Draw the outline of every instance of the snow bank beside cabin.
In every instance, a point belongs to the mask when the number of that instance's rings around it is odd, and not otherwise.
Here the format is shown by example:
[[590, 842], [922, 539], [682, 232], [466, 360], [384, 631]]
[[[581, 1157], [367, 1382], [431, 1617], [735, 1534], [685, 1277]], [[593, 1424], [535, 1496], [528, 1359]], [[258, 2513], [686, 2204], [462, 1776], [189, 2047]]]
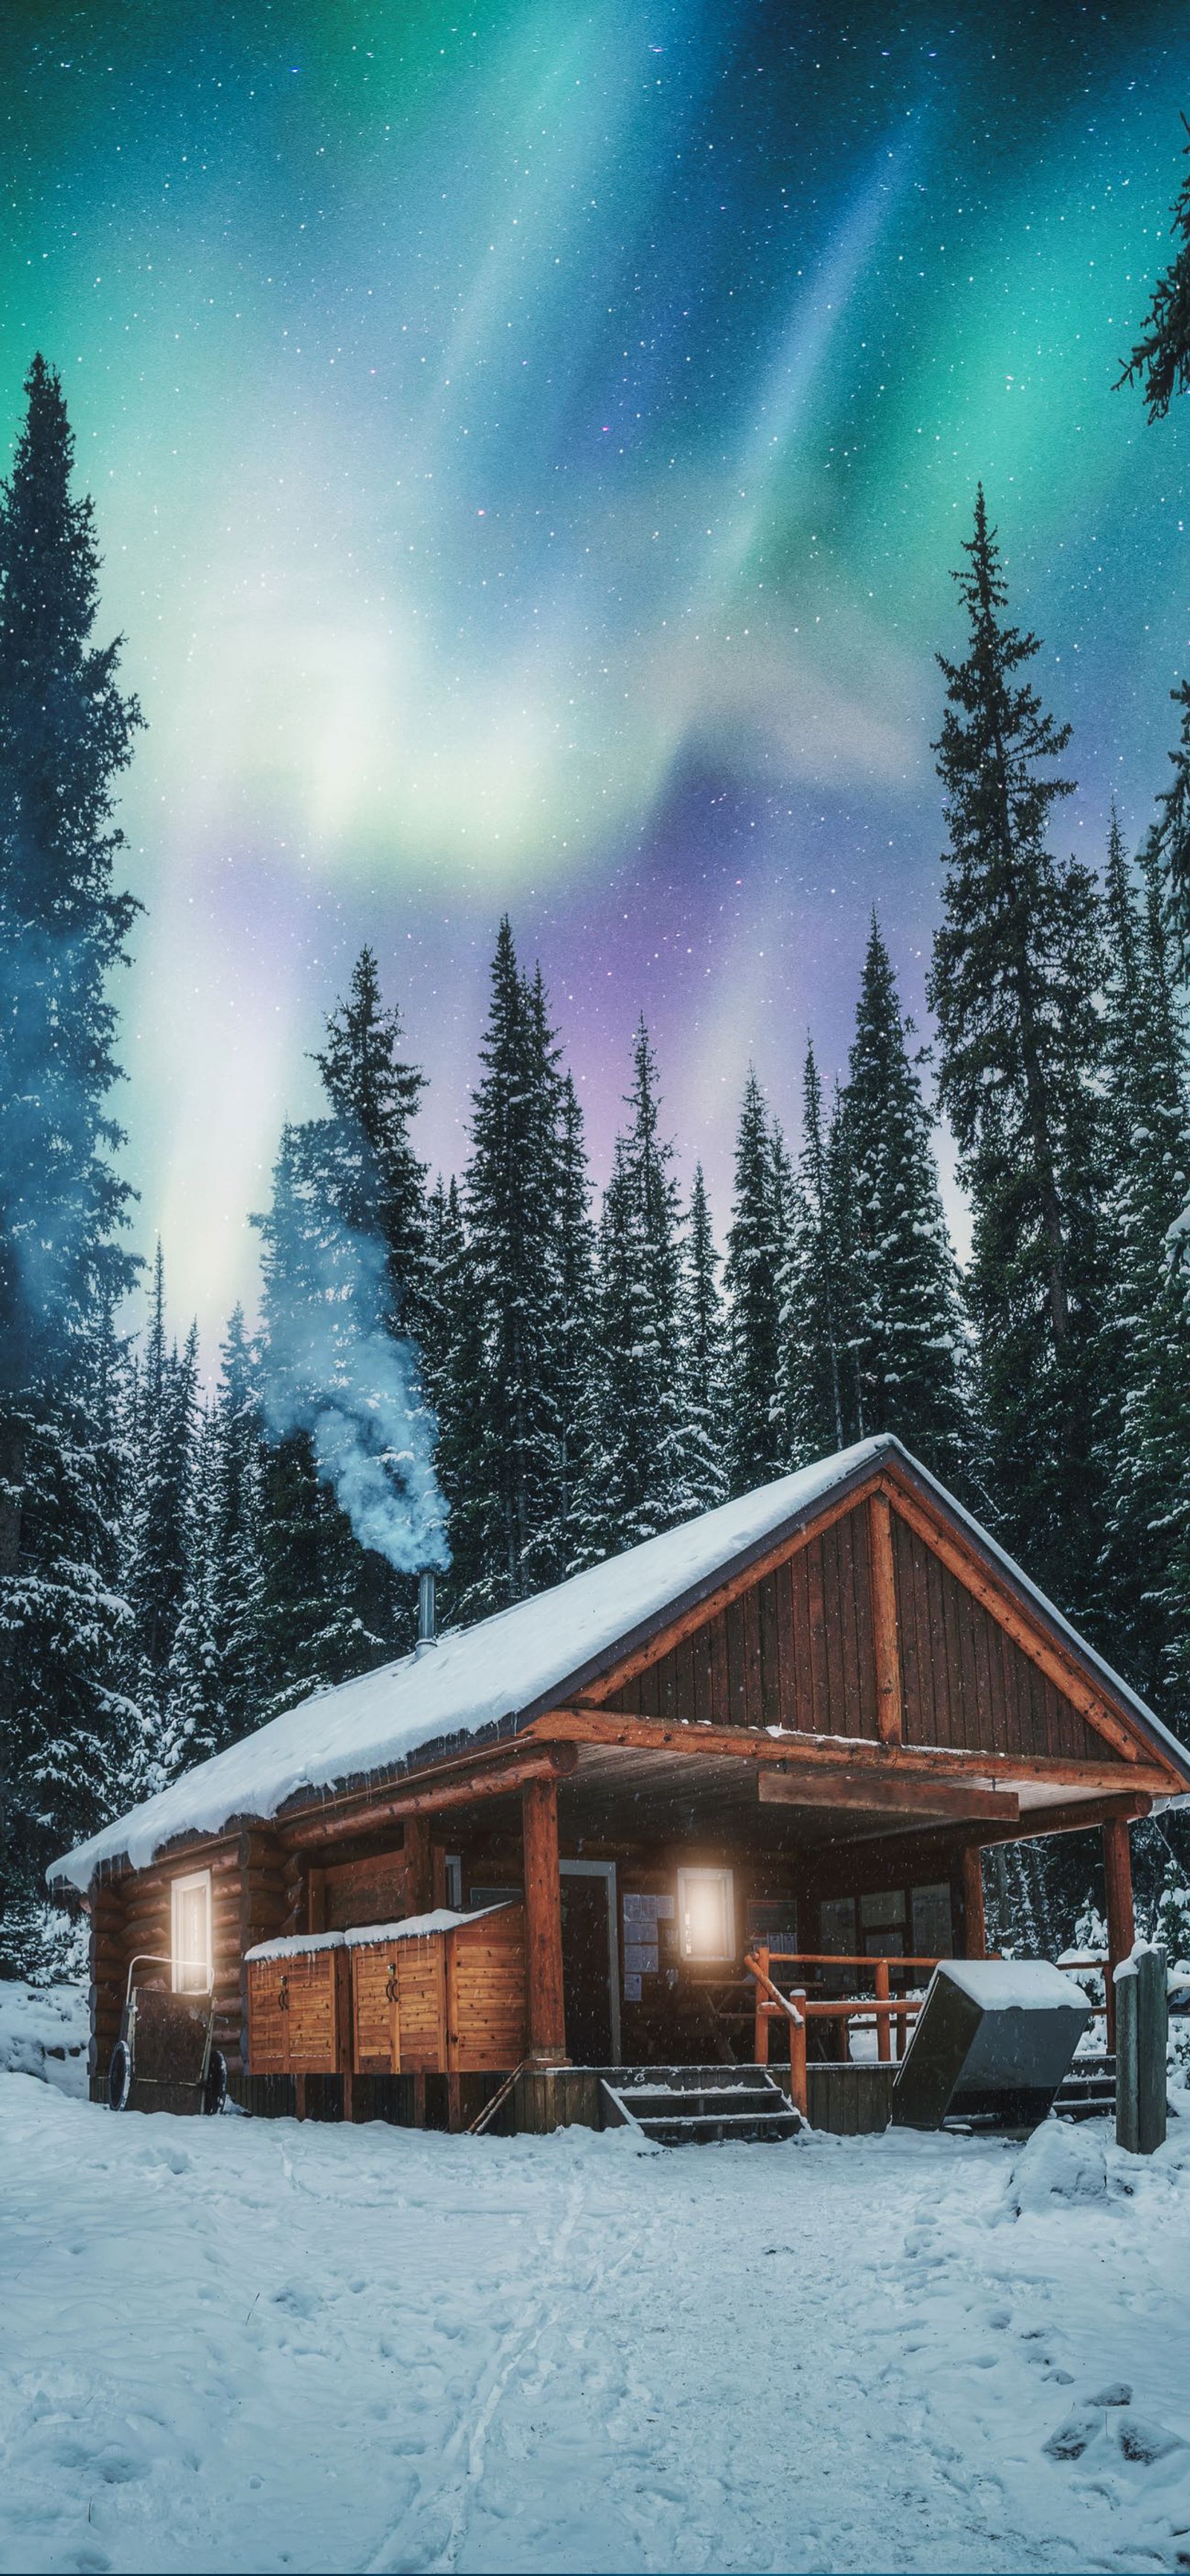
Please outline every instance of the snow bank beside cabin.
[[595, 1566], [539, 1596], [364, 1676], [314, 1696], [180, 1779], [56, 1863], [48, 1875], [85, 1889], [101, 1863], [122, 1857], [142, 1869], [174, 1835], [219, 1830], [234, 1816], [270, 1817], [297, 1792], [331, 1789], [346, 1779], [388, 1769], [430, 1743], [475, 1735], [541, 1700], [628, 1634], [751, 1548], [887, 1449], [888, 1440], [877, 1438], [789, 1476]]
[[1045, 2127], [1031, 2144], [908, 2135], [636, 2154], [628, 2134], [492, 2142], [366, 2127], [114, 2115], [18, 2078], [3, 2078], [0, 2394], [0, 2568], [19, 2571], [355, 2570], [618, 2570], [959, 2571], [1185, 2568], [1190, 2528], [1190, 2150], [1172, 2145], [1149, 2162], [1120, 2155], [1107, 2132]]
[[87, 1984], [57, 1984], [43, 1989], [18, 1981], [0, 1980], [0, 2073], [28, 2075], [50, 2083], [71, 2096], [86, 2099], [88, 2085], [89, 2011]]

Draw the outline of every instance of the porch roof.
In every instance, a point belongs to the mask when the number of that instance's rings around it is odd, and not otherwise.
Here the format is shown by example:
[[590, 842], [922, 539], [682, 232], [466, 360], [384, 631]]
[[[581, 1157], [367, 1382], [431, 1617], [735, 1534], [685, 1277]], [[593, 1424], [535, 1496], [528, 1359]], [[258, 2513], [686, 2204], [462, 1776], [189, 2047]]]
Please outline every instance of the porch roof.
[[235, 1818], [271, 1819], [287, 1804], [398, 1772], [431, 1752], [442, 1755], [510, 1733], [582, 1689], [671, 1615], [677, 1617], [851, 1486], [863, 1485], [882, 1461], [896, 1459], [978, 1543], [1108, 1687], [1147, 1738], [1190, 1779], [1186, 1752], [1138, 1696], [1093, 1652], [989, 1535], [891, 1435], [882, 1435], [831, 1456], [585, 1570], [547, 1592], [339, 1687], [316, 1693], [241, 1742], [193, 1769], [55, 1862], [46, 1877], [86, 1890], [98, 1869], [119, 1862], [146, 1868], [167, 1843], [222, 1830]]

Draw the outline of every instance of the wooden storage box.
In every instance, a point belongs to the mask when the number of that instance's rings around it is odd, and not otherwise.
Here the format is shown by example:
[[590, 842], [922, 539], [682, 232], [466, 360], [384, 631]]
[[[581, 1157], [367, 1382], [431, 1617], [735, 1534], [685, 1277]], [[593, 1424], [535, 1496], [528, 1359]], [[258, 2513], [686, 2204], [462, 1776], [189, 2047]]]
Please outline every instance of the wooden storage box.
[[511, 1902], [467, 1917], [440, 1912], [391, 1925], [357, 1927], [346, 1934], [351, 1971], [355, 2072], [371, 2074], [445, 2072], [453, 2074], [511, 2071], [525, 2056], [527, 2020], [524, 1908]]
[[349, 2033], [350, 1993], [349, 1961], [343, 1932], [270, 1942], [246, 1954], [248, 1990], [249, 2068], [251, 2075], [337, 2073], [350, 2066]]

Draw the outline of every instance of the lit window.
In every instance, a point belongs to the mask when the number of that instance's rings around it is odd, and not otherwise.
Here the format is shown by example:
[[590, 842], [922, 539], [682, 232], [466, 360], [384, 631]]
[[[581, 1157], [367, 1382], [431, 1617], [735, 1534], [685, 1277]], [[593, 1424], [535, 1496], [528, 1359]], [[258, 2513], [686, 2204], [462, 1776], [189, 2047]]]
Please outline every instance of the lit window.
[[731, 1871], [717, 1869], [689, 1868], [678, 1871], [678, 1905], [682, 1957], [706, 1961], [729, 1961], [735, 1958], [734, 1910]]
[[211, 1878], [209, 1870], [175, 1879], [172, 1884], [172, 1979], [174, 1991], [182, 1993], [208, 1993], [213, 1985], [211, 1930]]

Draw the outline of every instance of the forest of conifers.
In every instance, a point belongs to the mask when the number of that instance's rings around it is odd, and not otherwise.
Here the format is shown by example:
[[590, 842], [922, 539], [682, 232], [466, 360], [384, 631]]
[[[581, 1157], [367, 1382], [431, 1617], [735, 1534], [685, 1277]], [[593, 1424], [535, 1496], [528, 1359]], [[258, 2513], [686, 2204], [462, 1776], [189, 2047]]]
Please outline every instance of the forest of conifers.
[[[624, 1072], [624, 1116], [606, 1189], [592, 1190], [579, 1099], [543, 980], [499, 924], [464, 1169], [432, 1176], [417, 1148], [422, 1071], [405, 1057], [398, 992], [365, 947], [321, 1037], [321, 1114], [284, 1130], [260, 1227], [260, 1321], [230, 1317], [213, 1383], [204, 1392], [195, 1333], [171, 1335], [159, 1252], [142, 1334], [125, 1327], [138, 1267], [126, 1244], [134, 1194], [112, 1108], [120, 1041], [111, 970], [127, 952], [137, 906], [121, 891], [116, 796], [141, 716], [119, 685], [117, 648], [94, 643], [100, 565], [90, 503], [73, 495], [71, 434], [57, 376], [38, 358], [0, 519], [0, 1755], [4, 1801], [3, 1964], [13, 1974], [48, 1956], [44, 1863], [107, 1816], [312, 1692], [405, 1651], [412, 1641], [418, 1564], [436, 1564], [444, 1623], [483, 1617], [616, 1550], [871, 1432], [893, 1431], [988, 1524], [1050, 1595], [1176, 1727], [1190, 1709], [1190, 1100], [1185, 945], [1190, 856], [1190, 688], [1178, 693], [1182, 730], [1138, 852], [1106, 815], [1098, 870], [1060, 854], [1069, 735], [1036, 694], [1034, 639], [1014, 625], [999, 546], [980, 491], [955, 593], [940, 564], [937, 760], [945, 822], [927, 1056], [904, 1015], [882, 923], [871, 920], [847, 1068], [832, 1087], [806, 1055], [798, 1136], [786, 1138], [753, 1074], [743, 1084], [731, 1207], [711, 1211], [700, 1169], [684, 1190], [656, 1055], [643, 1022]], [[1059, 1864], [1033, 1859], [1007, 1890], [1020, 1937], [1065, 1938], [1092, 1876], [1078, 1843]], [[973, 1229], [961, 1272], [944, 1217], [933, 1148], [938, 1114], [949, 1120]], [[1170, 1824], [1150, 1859], [1155, 1880], [1179, 1847]]]

